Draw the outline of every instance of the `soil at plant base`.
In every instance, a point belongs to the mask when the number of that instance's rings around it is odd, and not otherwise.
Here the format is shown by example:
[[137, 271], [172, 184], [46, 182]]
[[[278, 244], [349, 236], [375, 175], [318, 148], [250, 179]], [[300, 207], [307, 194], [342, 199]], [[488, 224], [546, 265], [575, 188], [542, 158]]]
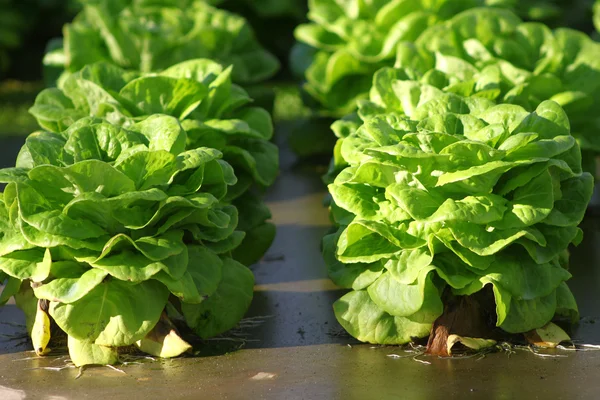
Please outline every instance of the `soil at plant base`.
[[[274, 245], [264, 259], [253, 267], [257, 282], [253, 304], [242, 327], [215, 341], [209, 341], [199, 347], [197, 356], [158, 361], [128, 357], [129, 364], [119, 366], [120, 371], [105, 367], [87, 368], [77, 380], [79, 370], [68, 368], [66, 356], [40, 357], [17, 346], [23, 338], [22, 316], [13, 304], [0, 309], [0, 399], [60, 399], [71, 400], [105, 398], [113, 400], [128, 399], [327, 399], [481, 399], [600, 399], [600, 352], [546, 351], [542, 357], [525, 350], [510, 355], [500, 352], [483, 357], [448, 359], [415, 353], [410, 347], [360, 345], [343, 333], [332, 313], [331, 304], [344, 293], [328, 280], [319, 249], [322, 236], [330, 228], [327, 212], [321, 205], [325, 192], [319, 177], [324, 167], [310, 164], [298, 164], [284, 147], [282, 151], [282, 176], [269, 193], [268, 198], [278, 230]], [[572, 254], [571, 271], [574, 277], [569, 283], [579, 302], [582, 319], [572, 336], [581, 343], [600, 344], [600, 304], [597, 293], [600, 284], [600, 219], [589, 218], [584, 224], [585, 240]]]

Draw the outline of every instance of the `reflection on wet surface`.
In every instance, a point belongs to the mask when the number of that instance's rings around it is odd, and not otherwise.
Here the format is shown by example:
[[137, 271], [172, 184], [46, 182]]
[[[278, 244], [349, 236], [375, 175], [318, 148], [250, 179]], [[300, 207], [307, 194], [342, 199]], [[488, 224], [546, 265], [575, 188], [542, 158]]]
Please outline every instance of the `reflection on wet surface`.
[[[489, 354], [482, 358], [454, 359], [429, 358], [394, 347], [360, 345], [343, 333], [332, 313], [331, 304], [344, 293], [327, 280], [325, 266], [320, 254], [320, 240], [329, 228], [327, 213], [322, 207], [324, 189], [320, 181], [321, 168], [299, 165], [288, 160], [283, 165], [282, 177], [268, 195], [279, 230], [275, 242], [263, 261], [252, 267], [257, 281], [255, 296], [245, 326], [238, 332], [220, 340], [234, 342], [229, 348], [243, 348], [229, 353], [219, 350], [220, 342], [209, 342], [199, 349], [199, 356], [157, 361], [132, 357], [118, 370], [102, 367], [88, 369], [76, 380], [79, 370], [69, 367], [68, 358], [64, 356], [41, 358], [16, 346], [23, 337], [22, 317], [13, 304], [0, 309], [0, 359], [0, 400], [109, 398], [113, 400], [138, 398], [189, 399], [420, 399], [458, 398], [463, 399], [600, 399], [600, 351], [578, 352], [557, 351], [544, 353], [555, 357], [543, 357], [524, 351]], [[571, 271], [574, 277], [569, 284], [578, 300], [583, 320], [575, 330], [574, 339], [586, 343], [600, 344], [600, 245], [600, 218], [586, 220], [583, 227], [586, 234], [584, 242], [572, 252]]]
[[396, 399], [484, 398], [497, 399], [596, 399], [599, 388], [600, 368], [600, 357], [594, 352], [572, 354], [564, 358], [539, 358], [528, 352], [518, 352], [510, 356], [504, 353], [498, 353], [479, 359], [452, 359], [420, 358], [428, 363], [419, 362], [411, 358], [391, 358], [389, 354], [404, 354], [397, 348], [325, 344], [319, 345], [242, 350], [229, 354], [212, 357], [184, 358], [121, 366], [122, 372], [103, 367], [86, 370], [77, 380], [78, 371], [72, 368], [60, 371], [31, 369], [61, 364], [50, 359], [18, 361], [19, 354], [3, 356], [1, 377], [5, 393], [27, 393], [28, 398], [49, 398], [53, 396], [71, 399], [89, 398], [108, 397], [115, 399], [147, 398], [184, 399], [206, 398], [215, 399]]
[[299, 281], [278, 283], [272, 284], [257, 284], [255, 287], [255, 292], [298, 292], [300, 293], [305, 292], [326, 291], [339, 290], [340, 288], [335, 285], [330, 279], [325, 278], [321, 279], [305, 280]]
[[272, 201], [268, 203], [271, 210], [274, 222], [281, 226], [289, 225], [300, 226], [324, 227], [329, 228], [331, 225], [329, 219], [327, 208], [323, 207], [323, 201], [325, 193], [320, 192], [313, 194], [301, 196], [296, 198], [283, 201]]
[[6, 387], [0, 385], [0, 398], [4, 399], [5, 400], [21, 400], [26, 398], [26, 393], [24, 392], [26, 391], [13, 389]]

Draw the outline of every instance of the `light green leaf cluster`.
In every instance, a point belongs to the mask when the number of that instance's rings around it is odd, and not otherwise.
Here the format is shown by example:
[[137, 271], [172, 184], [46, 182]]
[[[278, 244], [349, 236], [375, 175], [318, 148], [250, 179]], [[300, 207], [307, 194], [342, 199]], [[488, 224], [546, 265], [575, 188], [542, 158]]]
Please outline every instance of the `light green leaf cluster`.
[[405, 41], [414, 41], [429, 27], [448, 19], [462, 11], [488, 3], [484, 0], [392, 0], [377, 0], [373, 1], [353, 0], [309, 0], [309, 9], [308, 18], [313, 22], [298, 26], [295, 32], [296, 39], [301, 43], [292, 53], [292, 62], [306, 77], [305, 90], [320, 103], [320, 106], [335, 116], [340, 116], [355, 110], [357, 99], [366, 98], [372, 81], [373, 74], [382, 67], [393, 65], [398, 43]]
[[163, 70], [177, 63], [196, 58], [210, 58], [225, 66], [234, 65], [233, 80], [245, 84], [263, 81], [274, 75], [279, 68], [279, 63], [275, 57], [260, 46], [250, 26], [243, 17], [215, 8], [200, 0], [164, 0], [158, 1], [136, 0], [86, 0], [82, 11], [73, 22], [64, 26], [63, 46], [55, 49], [46, 56], [45, 63], [48, 68], [63, 69], [68, 73], [73, 73], [92, 63], [106, 61], [123, 68], [145, 73]]
[[[524, 23], [510, 11], [488, 8], [468, 10], [443, 23], [427, 30], [413, 43], [401, 43], [398, 48], [396, 67], [399, 71], [382, 72], [375, 79], [375, 91], [379, 91], [390, 79], [401, 81], [418, 81], [446, 92], [488, 98], [499, 103], [518, 104], [531, 112], [542, 100], [553, 100], [562, 106], [568, 114], [572, 133], [578, 140], [582, 149], [596, 152], [600, 151], [600, 136], [597, 132], [600, 125], [600, 119], [592, 114], [600, 104], [600, 45], [581, 32], [564, 28], [553, 31], [541, 23]], [[406, 96], [416, 82], [397, 82], [395, 92]], [[387, 91], [388, 95], [394, 97], [394, 93]]]
[[[104, 62], [92, 64], [71, 75], [57, 88], [46, 89], [39, 94], [31, 111], [40, 125], [49, 132], [60, 133], [78, 124], [79, 119], [87, 116], [100, 118], [127, 129], [135, 127], [151, 137], [149, 142], [152, 149], [167, 145], [190, 150], [200, 147], [216, 149], [223, 154], [223, 159], [235, 169], [237, 183], [229, 188], [223, 200], [241, 208], [239, 229], [246, 233], [246, 238], [235, 254], [236, 259], [247, 265], [259, 260], [271, 244], [275, 233], [274, 226], [266, 221], [271, 217], [270, 212], [254, 192], [273, 183], [278, 173], [278, 148], [270, 142], [273, 132], [271, 117], [264, 109], [250, 105], [252, 100], [242, 88], [232, 83], [232, 67], [224, 68], [219, 63], [205, 59], [196, 59], [177, 64], [157, 74], [141, 74], [128, 71]], [[112, 152], [127, 144], [108, 142], [106, 151]], [[169, 133], [183, 128], [187, 135], [178, 137], [176, 142]], [[68, 144], [73, 147], [82, 145], [83, 137]], [[156, 117], [157, 113], [176, 117], [167, 120]]]
[[600, 1], [596, 0], [594, 3], [593, 8], [593, 19], [594, 25], [597, 31], [600, 32]]
[[2, 302], [13, 294], [28, 317], [30, 330], [39, 300], [49, 301], [48, 313], [68, 336], [71, 357], [78, 365], [113, 363], [117, 358], [118, 348], [135, 344], [150, 333], [169, 304], [171, 315], [178, 309], [179, 316], [199, 337], [211, 337], [234, 327], [246, 311], [252, 298], [254, 279], [250, 270], [232, 258], [232, 252], [241, 242], [245, 234], [238, 230], [238, 209], [224, 200], [237, 180], [232, 166], [222, 159], [223, 152], [206, 147], [185, 150], [188, 135], [176, 118], [162, 114], [156, 114], [124, 128], [95, 117], [83, 117], [61, 133], [40, 132], [30, 135], [20, 153], [15, 168], [0, 170], [0, 182], [8, 183], [0, 200], [0, 270], [8, 282], [2, 294]]
[[[336, 122], [333, 127], [340, 138], [336, 147], [335, 178], [329, 186], [332, 215], [339, 230], [323, 239], [323, 251], [330, 275], [336, 284], [353, 290], [336, 302], [334, 308], [338, 321], [352, 335], [362, 341], [386, 344], [400, 344], [429, 334], [432, 324], [443, 312], [442, 294], [471, 295], [490, 285], [494, 294], [498, 327], [510, 333], [518, 333], [541, 327], [557, 316], [578, 319], [577, 306], [565, 282], [571, 277], [560, 260], [568, 245], [581, 242], [582, 232], [579, 227], [592, 193], [593, 181], [591, 174], [582, 172], [580, 148], [570, 132], [569, 120], [564, 110], [555, 101], [544, 101], [531, 112], [518, 105], [507, 104], [497, 105], [483, 97], [462, 97], [416, 81], [390, 80], [378, 87], [377, 78], [371, 102], [362, 102], [358, 116]], [[464, 28], [483, 29], [484, 25], [468, 24]], [[380, 74], [396, 72], [387, 69]]]

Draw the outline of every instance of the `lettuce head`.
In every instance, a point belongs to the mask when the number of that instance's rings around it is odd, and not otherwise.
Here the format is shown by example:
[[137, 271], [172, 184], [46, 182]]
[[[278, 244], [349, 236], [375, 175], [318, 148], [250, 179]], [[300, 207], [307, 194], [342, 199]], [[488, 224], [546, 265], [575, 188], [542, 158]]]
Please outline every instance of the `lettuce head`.
[[318, 107], [335, 116], [340, 116], [355, 110], [357, 99], [366, 98], [372, 81], [373, 74], [382, 67], [393, 65], [396, 54], [396, 46], [403, 41], [415, 41], [426, 29], [450, 18], [462, 11], [485, 4], [490, 1], [478, 0], [438, 0], [434, 1], [380, 0], [366, 2], [357, 0], [338, 1], [332, 0], [309, 0], [309, 23], [298, 26], [295, 32], [296, 39], [301, 43], [292, 51], [292, 63], [294, 68], [306, 78], [305, 91], [318, 102]]
[[409, 97], [414, 94], [412, 87], [424, 83], [428, 85], [428, 90], [438, 90], [469, 96], [488, 98], [498, 103], [519, 105], [530, 111], [534, 111], [538, 104], [545, 100], [551, 100], [559, 104], [568, 115], [572, 134], [578, 141], [583, 150], [594, 153], [600, 152], [600, 136], [597, 132], [600, 125], [600, 119], [592, 113], [600, 105], [600, 45], [581, 32], [561, 27], [553, 31], [541, 23], [524, 23], [511, 11], [489, 8], [480, 8], [466, 11], [439, 25], [429, 28], [414, 43], [402, 42], [398, 48], [396, 66], [399, 71], [382, 72], [375, 78], [374, 91], [381, 91], [383, 85], [391, 79], [395, 81], [394, 95], [387, 89], [387, 99], [379, 98], [378, 103], [385, 103], [389, 98], [394, 97], [391, 101], [410, 102]]
[[0, 170], [0, 181], [8, 184], [0, 198], [0, 271], [6, 283], [1, 296], [4, 303], [11, 295], [25, 312], [29, 331], [37, 354], [44, 354], [51, 338], [56, 333], [51, 320], [67, 335], [70, 355], [75, 365], [115, 363], [121, 349], [134, 345], [156, 356], [177, 356], [191, 347], [177, 335], [169, 318], [180, 320], [202, 338], [214, 336], [235, 326], [245, 313], [252, 299], [254, 279], [250, 269], [231, 258], [232, 253], [246, 235], [238, 229], [238, 209], [224, 200], [237, 180], [232, 166], [223, 160], [223, 153], [213, 148], [202, 147], [186, 150], [187, 133], [175, 117], [162, 114], [155, 115], [124, 128], [95, 117], [83, 117], [62, 133], [38, 132], [30, 135], [20, 153], [15, 168]]
[[187, 132], [178, 144], [189, 150], [201, 147], [209, 147], [220, 151], [224, 158], [235, 170], [237, 181], [228, 191], [224, 200], [244, 208], [245, 212], [240, 215], [240, 227], [247, 235], [240, 249], [235, 255], [242, 262], [248, 265], [260, 259], [269, 247], [275, 235], [274, 226], [267, 221], [272, 216], [259, 197], [260, 191], [273, 183], [278, 173], [278, 149], [270, 140], [274, 134], [270, 114], [262, 108], [251, 105], [252, 100], [244, 89], [232, 82], [232, 67], [223, 68], [218, 62], [205, 59], [196, 59], [177, 64], [159, 73], [142, 74], [126, 70], [105, 62], [92, 64], [69, 76], [56, 88], [46, 89], [39, 94], [34, 105], [30, 110], [42, 127], [49, 132], [60, 133], [71, 127], [82, 117], [101, 118], [124, 128], [142, 125], [154, 135], [152, 142], [160, 143], [165, 140], [164, 134], [156, 128], [155, 113], [170, 115]]
[[279, 68], [279, 63], [275, 57], [261, 47], [247, 21], [242, 17], [214, 7], [200, 0], [155, 1], [139, 0], [85, 0], [83, 9], [72, 22], [64, 27], [62, 45], [58, 44], [46, 55], [45, 64], [50, 69], [66, 70], [65, 74], [77, 72], [86, 66], [101, 61], [105, 61], [126, 69], [145, 73], [160, 71], [187, 60], [199, 58], [210, 58], [225, 66], [234, 65], [233, 80], [241, 84], [249, 84], [263, 81], [273, 76]]
[[493, 292], [495, 308], [490, 311], [497, 327], [509, 333], [520, 333], [539, 328], [556, 318], [578, 319], [577, 305], [565, 282], [571, 277], [563, 258], [568, 246], [582, 241], [582, 231], [578, 228], [592, 194], [593, 177], [582, 171], [580, 147], [571, 133], [567, 114], [556, 101], [546, 100], [529, 110], [517, 104], [497, 104], [484, 97], [465, 97], [416, 82], [398, 92], [399, 82], [373, 91], [371, 101], [362, 102], [357, 116], [340, 120], [333, 126], [339, 137], [334, 165], [336, 172], [329, 187], [332, 215], [338, 230], [323, 239], [323, 250], [331, 278], [336, 284], [352, 290], [333, 305], [338, 322], [352, 335], [365, 343], [400, 344], [429, 335], [433, 324], [443, 313], [448, 297], [471, 296], [485, 289]]

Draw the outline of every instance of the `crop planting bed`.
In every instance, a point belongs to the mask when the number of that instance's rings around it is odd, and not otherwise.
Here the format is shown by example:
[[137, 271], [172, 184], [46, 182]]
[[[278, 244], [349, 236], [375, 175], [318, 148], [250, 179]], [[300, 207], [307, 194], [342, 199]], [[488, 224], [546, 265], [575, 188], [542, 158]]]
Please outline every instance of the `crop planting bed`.
[[[253, 304], [241, 328], [223, 337], [197, 346], [197, 356], [155, 361], [131, 357], [128, 365], [120, 365], [118, 370], [105, 367], [87, 368], [81, 372], [75, 368], [61, 368], [67, 365], [67, 355], [38, 358], [29, 348], [21, 312], [13, 304], [0, 308], [0, 384], [0, 400], [109, 398], [113, 400], [138, 398], [191, 399], [322, 399], [404, 398], [409, 399], [468, 398], [512, 399], [517, 398], [596, 399], [600, 390], [600, 351], [573, 352], [558, 350], [535, 354], [525, 350], [506, 351], [469, 358], [448, 359], [420, 356], [409, 348], [360, 344], [345, 334], [334, 318], [331, 305], [342, 293], [327, 277], [325, 266], [319, 252], [320, 242], [330, 225], [326, 209], [321, 205], [325, 190], [319, 178], [325, 167], [311, 162], [298, 163], [284, 145], [285, 127], [279, 126], [278, 139], [281, 143], [281, 176], [266, 196], [278, 229], [275, 243], [262, 261], [253, 267], [257, 282]], [[572, 336], [579, 343], [600, 344], [600, 303], [597, 289], [600, 285], [600, 218], [588, 217], [583, 224], [585, 241], [572, 252], [571, 266], [573, 277], [569, 284], [579, 303], [582, 319]], [[3, 166], [11, 165], [16, 157], [15, 145], [6, 141], [0, 143], [0, 160]]]

